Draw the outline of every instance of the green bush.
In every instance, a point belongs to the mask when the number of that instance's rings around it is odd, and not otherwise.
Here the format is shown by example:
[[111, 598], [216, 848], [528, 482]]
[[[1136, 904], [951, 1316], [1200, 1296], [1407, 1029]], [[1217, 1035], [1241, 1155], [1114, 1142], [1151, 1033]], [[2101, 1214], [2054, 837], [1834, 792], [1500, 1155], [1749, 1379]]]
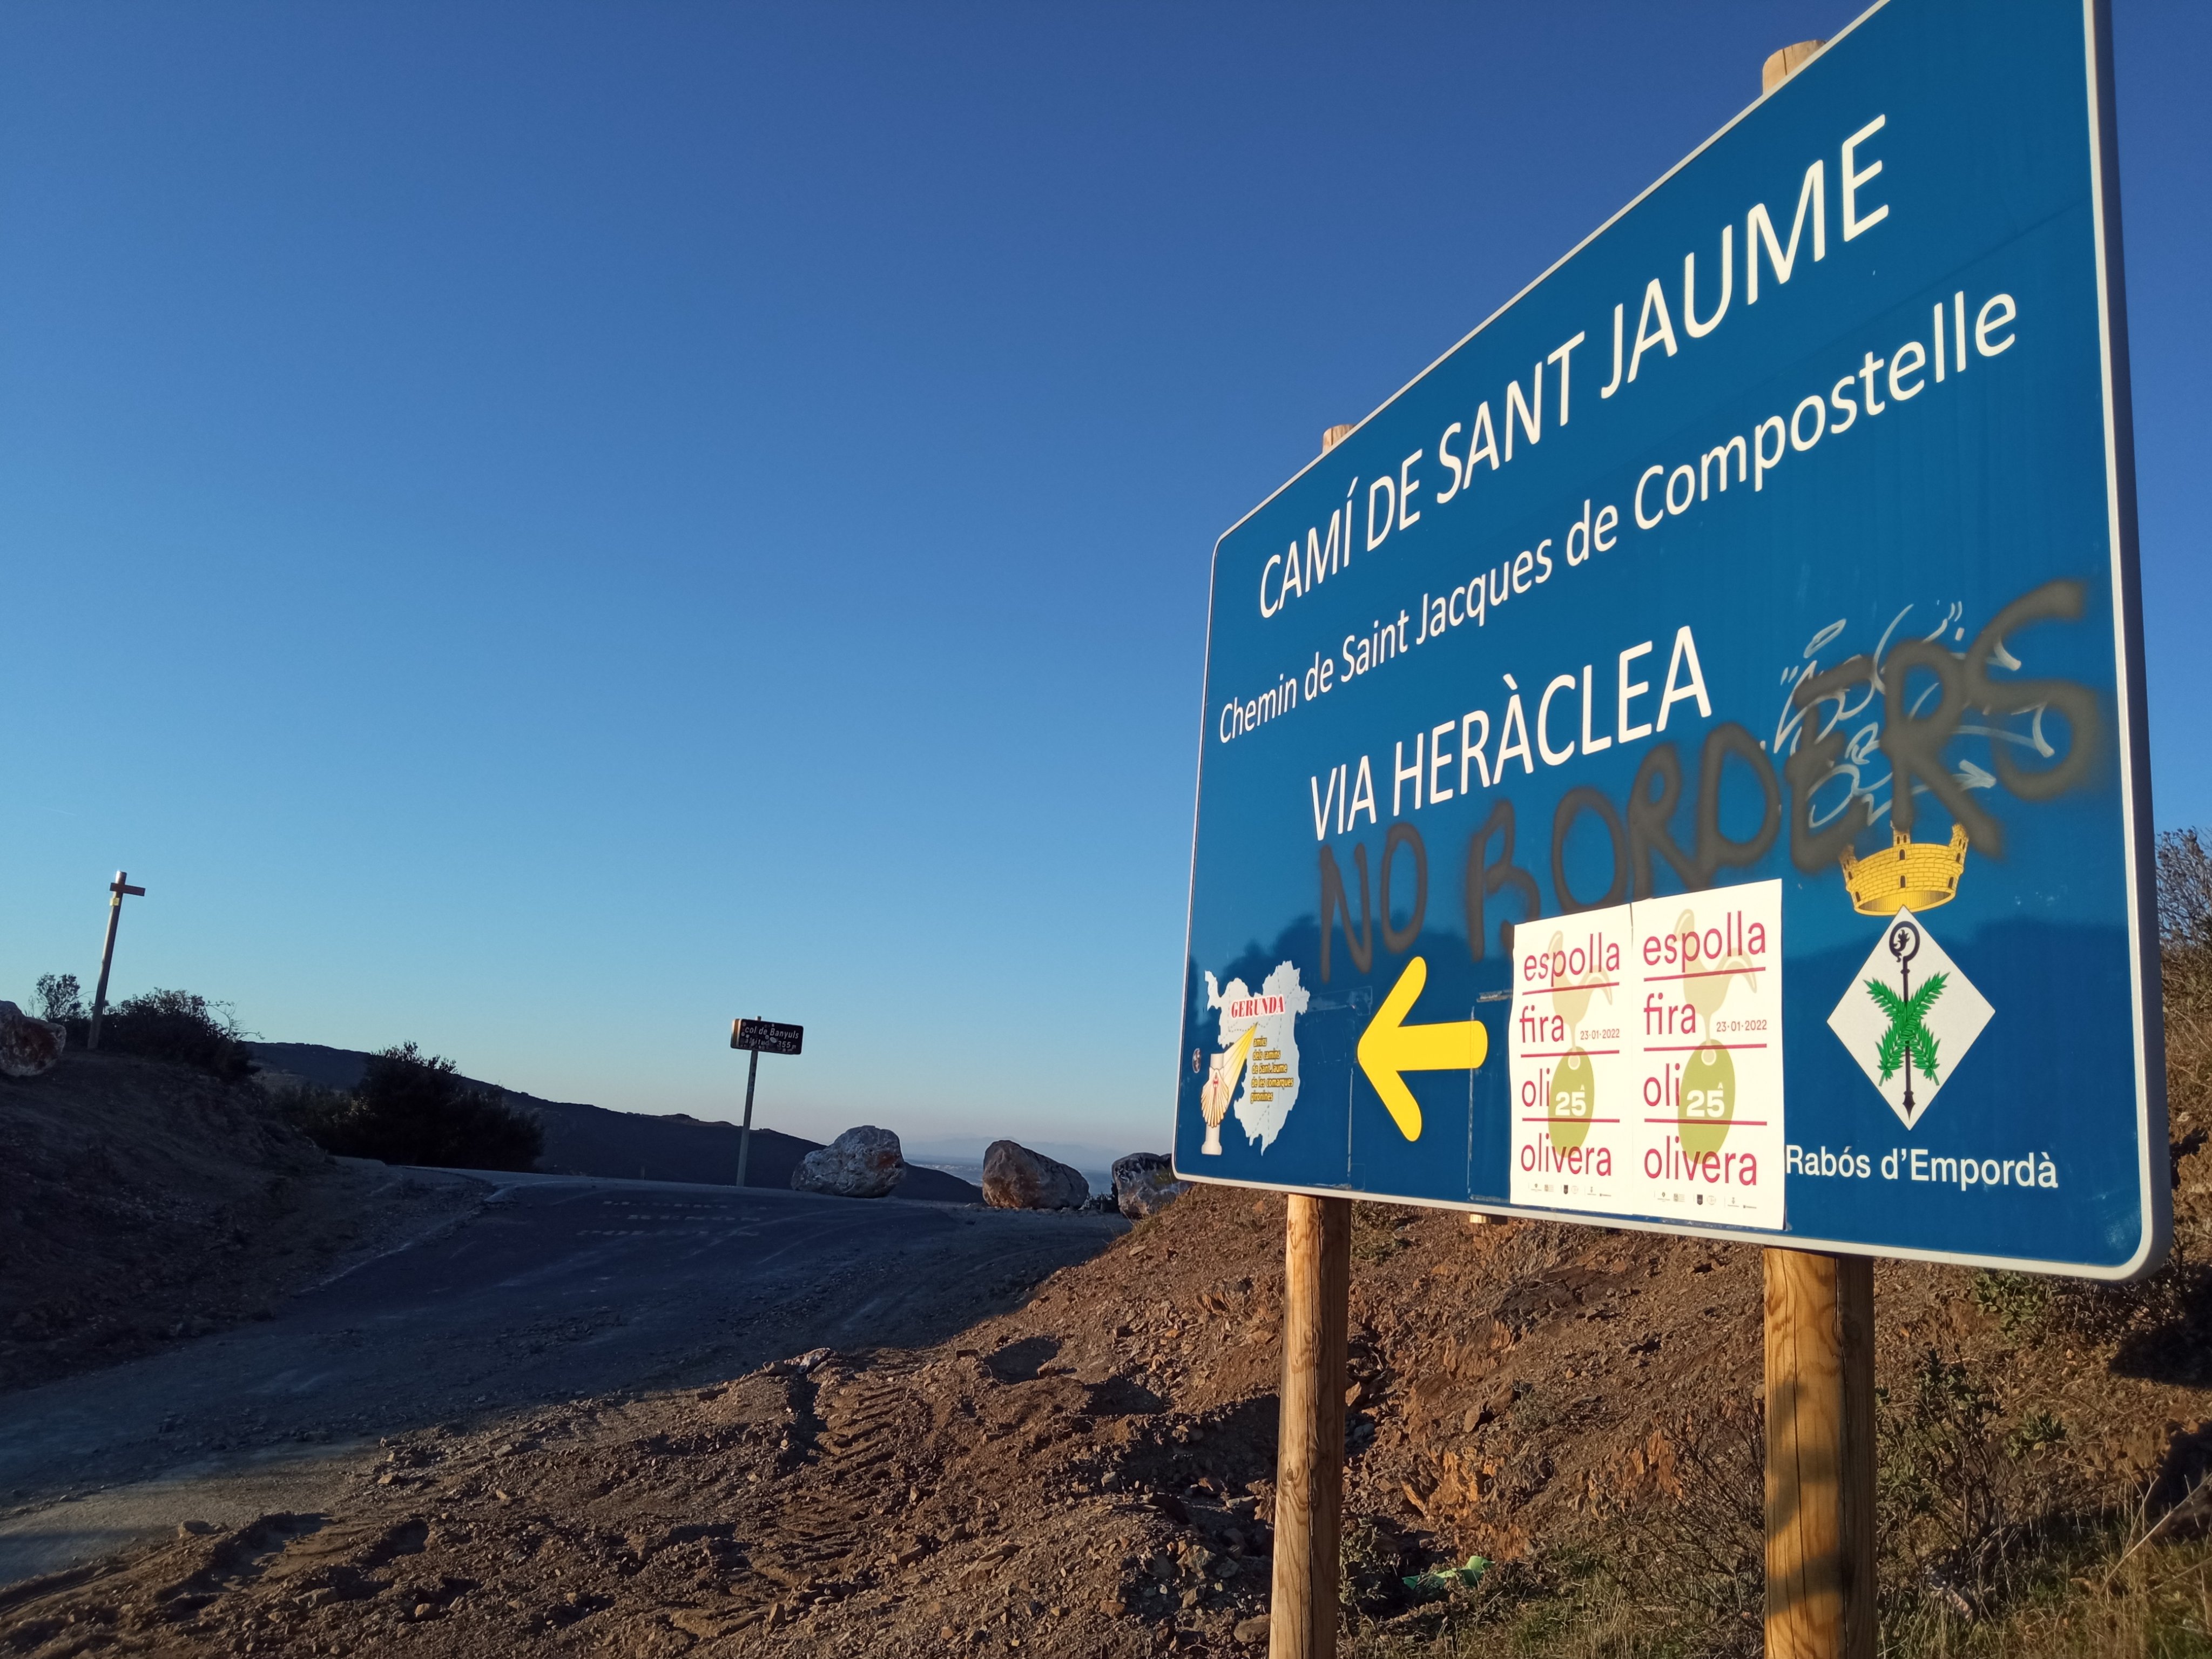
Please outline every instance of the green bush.
[[227, 1004], [212, 1004], [200, 994], [178, 990], [155, 989], [118, 1003], [105, 1013], [99, 1035], [102, 1050], [193, 1066], [229, 1080], [244, 1079], [254, 1068], [250, 1042]]
[[79, 983], [76, 976], [70, 974], [41, 975], [35, 985], [39, 1017], [50, 1022], [65, 1024], [83, 1019], [85, 1015]]
[[507, 1104], [499, 1091], [473, 1089], [458, 1076], [452, 1060], [423, 1054], [410, 1042], [369, 1056], [362, 1081], [351, 1096], [303, 1086], [278, 1096], [279, 1103], [295, 1123], [325, 1149], [340, 1155], [375, 1158], [389, 1164], [527, 1171], [543, 1151], [544, 1132], [535, 1117]]

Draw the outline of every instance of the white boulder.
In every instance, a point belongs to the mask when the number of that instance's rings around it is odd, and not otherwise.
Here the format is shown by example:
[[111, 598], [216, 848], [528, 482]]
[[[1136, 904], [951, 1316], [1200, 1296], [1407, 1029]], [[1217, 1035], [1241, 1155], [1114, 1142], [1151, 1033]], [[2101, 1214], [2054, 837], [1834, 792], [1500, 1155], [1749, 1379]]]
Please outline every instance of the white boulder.
[[865, 1125], [848, 1129], [827, 1146], [808, 1152], [792, 1173], [790, 1186], [797, 1190], [858, 1198], [877, 1198], [887, 1195], [899, 1185], [908, 1171], [898, 1136], [884, 1128]]

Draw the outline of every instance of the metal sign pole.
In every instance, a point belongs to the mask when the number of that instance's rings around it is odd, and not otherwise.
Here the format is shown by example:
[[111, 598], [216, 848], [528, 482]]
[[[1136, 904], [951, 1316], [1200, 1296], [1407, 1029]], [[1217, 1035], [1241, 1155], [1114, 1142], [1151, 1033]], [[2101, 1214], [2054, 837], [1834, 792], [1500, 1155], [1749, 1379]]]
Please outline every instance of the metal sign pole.
[[747, 1184], [755, 1085], [760, 1051], [757, 1048], [750, 1053], [738, 1159], [737, 1169], [736, 1185], [741, 1188]]
[[128, 884], [127, 872], [118, 870], [111, 888], [111, 908], [106, 930], [100, 974], [98, 977], [87, 1042], [88, 1050], [97, 1050], [122, 902], [125, 896], [144, 896], [145, 888]]
[[754, 1018], [732, 1020], [731, 1047], [750, 1051], [736, 1183], [740, 1188], [747, 1183], [754, 1097], [759, 1055], [763, 1049], [794, 1057], [803, 1051], [804, 1026]]

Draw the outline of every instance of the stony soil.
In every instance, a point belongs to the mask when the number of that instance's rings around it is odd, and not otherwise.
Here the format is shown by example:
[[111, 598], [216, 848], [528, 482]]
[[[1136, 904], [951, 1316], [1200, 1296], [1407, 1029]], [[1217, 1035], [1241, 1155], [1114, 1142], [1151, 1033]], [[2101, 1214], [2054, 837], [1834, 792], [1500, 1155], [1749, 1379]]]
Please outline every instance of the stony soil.
[[73, 1052], [53, 1071], [34, 1079], [0, 1079], [0, 1392], [112, 1364], [252, 1317], [356, 1258], [469, 1209], [481, 1188], [465, 1181], [410, 1177], [379, 1166], [332, 1159], [276, 1116], [262, 1091], [172, 1065]]
[[[1203, 1188], [1096, 1259], [1054, 1274], [1021, 1307], [935, 1349], [802, 1355], [711, 1387], [647, 1397], [582, 1400], [474, 1434], [438, 1430], [391, 1443], [327, 1512], [206, 1532], [0, 1595], [0, 1651], [54, 1659], [77, 1653], [418, 1655], [915, 1655], [1000, 1650], [1093, 1656], [1263, 1651], [1280, 1310], [1282, 1200]], [[1758, 1253], [1692, 1241], [1525, 1223], [1474, 1227], [1455, 1214], [1360, 1206], [1355, 1215], [1348, 1526], [1387, 1593], [1395, 1574], [1474, 1553], [1530, 1565], [1597, 1539], [1623, 1499], [1692, 1480], [1700, 1433], [1752, 1406], [1760, 1385]], [[2159, 1469], [2201, 1455], [2208, 1350], [2195, 1282], [2027, 1337], [2002, 1295], [1959, 1270], [1885, 1265], [1877, 1274], [1881, 1380], [1898, 1396], [1930, 1348], [1989, 1378], [2008, 1421], [2048, 1413], [2066, 1435], [2044, 1479], [2051, 1492], [2136, 1493]], [[2199, 1152], [2179, 1164], [2185, 1239], [2197, 1239], [2212, 1193], [2212, 1160]]]

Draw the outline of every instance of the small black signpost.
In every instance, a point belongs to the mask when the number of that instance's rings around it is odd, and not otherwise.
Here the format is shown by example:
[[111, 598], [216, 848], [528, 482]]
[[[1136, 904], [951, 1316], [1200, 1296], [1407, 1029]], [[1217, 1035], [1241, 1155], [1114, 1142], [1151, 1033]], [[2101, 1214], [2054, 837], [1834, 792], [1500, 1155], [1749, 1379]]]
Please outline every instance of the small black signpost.
[[751, 1052], [736, 1181], [737, 1187], [744, 1187], [747, 1180], [754, 1093], [759, 1054], [763, 1052], [795, 1056], [801, 1053], [804, 1026], [741, 1018], [732, 1022], [731, 1048]]

